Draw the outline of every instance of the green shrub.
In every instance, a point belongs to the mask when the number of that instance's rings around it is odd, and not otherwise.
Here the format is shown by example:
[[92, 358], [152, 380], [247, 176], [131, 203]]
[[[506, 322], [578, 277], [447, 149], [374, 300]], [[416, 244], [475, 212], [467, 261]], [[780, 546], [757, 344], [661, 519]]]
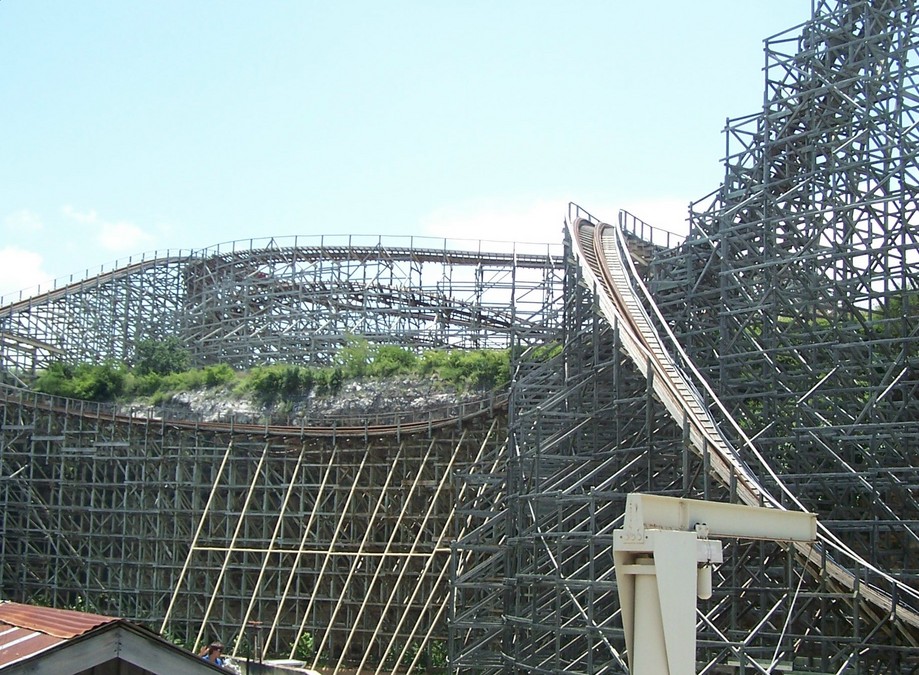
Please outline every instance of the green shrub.
[[[193, 640], [167, 630], [165, 630], [159, 634], [169, 642], [188, 651], [192, 651], [193, 647]], [[155, 628], [151, 626], [147, 626], [151, 631], [155, 632]]]
[[295, 645], [291, 645], [294, 658], [301, 661], [310, 661], [315, 653], [315, 640], [310, 632], [303, 632]]
[[163, 376], [157, 373], [149, 373], [141, 375], [133, 373], [128, 375], [126, 383], [126, 393], [138, 396], [150, 396], [162, 388], [163, 384]]
[[75, 366], [59, 363], [52, 363], [36, 380], [35, 389], [50, 394], [92, 401], [111, 401], [124, 391], [126, 380], [126, 372], [123, 366], [111, 363], [95, 364], [82, 363]]
[[418, 358], [414, 352], [394, 345], [381, 345], [373, 351], [372, 361], [369, 365], [368, 374], [377, 377], [388, 377], [401, 374], [409, 374], [414, 373]]
[[428, 641], [427, 647], [430, 666], [435, 670], [444, 670], [448, 664], [448, 649], [445, 641], [435, 640]]
[[[431, 377], [458, 388], [489, 388], [505, 386], [509, 382], [510, 350], [429, 350], [420, 354], [396, 345], [371, 346], [366, 340], [351, 339], [336, 358], [333, 367], [316, 368], [287, 364], [275, 364], [251, 369], [244, 375], [237, 374], [229, 365], [220, 364], [192, 370], [170, 371], [163, 362], [154, 367], [153, 361], [158, 352], [151, 347], [150, 362], [130, 370], [121, 365], [109, 363], [73, 365], [59, 362], [50, 364], [36, 379], [35, 389], [51, 394], [94, 401], [110, 401], [123, 394], [134, 396], [149, 396], [154, 405], [166, 402], [177, 392], [230, 385], [237, 394], [251, 394], [265, 406], [304, 397], [314, 390], [319, 394], [330, 394], [339, 391], [343, 381], [365, 376], [380, 377], [407, 375]], [[166, 360], [174, 366], [181, 361], [173, 346], [163, 352], [172, 355]], [[537, 356], [548, 358], [557, 353], [558, 345], [551, 345]]]
[[74, 374], [74, 368], [72, 365], [60, 362], [51, 362], [44, 371], [40, 372], [34, 385], [36, 390], [53, 395], [64, 396], [70, 395], [72, 389], [71, 384]]
[[478, 350], [474, 351], [452, 350], [448, 351], [433, 350], [423, 353], [419, 370], [421, 375], [435, 376], [445, 382], [458, 387], [489, 388], [507, 385], [510, 377], [510, 350]]
[[175, 372], [164, 375], [161, 380], [161, 390], [170, 391], [189, 391], [203, 388], [204, 384], [204, 379], [203, 372], [199, 370], [187, 370], [189, 371]]
[[151, 405], [157, 406], [167, 404], [169, 403], [176, 392], [171, 390], [160, 389], [154, 392], [151, 397], [150, 400]]
[[449, 352], [444, 350], [430, 350], [422, 353], [419, 366], [419, 374], [427, 376], [435, 375], [439, 375], [443, 369], [447, 364], [449, 356]]
[[482, 388], [489, 388], [504, 384], [509, 380], [509, 366], [508, 355], [506, 351], [490, 350], [481, 350], [469, 352], [456, 352], [455, 367], [461, 372], [461, 382], [471, 387]]
[[373, 352], [368, 341], [362, 338], [349, 337], [344, 347], [339, 350], [334, 359], [336, 365], [341, 371], [344, 379], [358, 379], [367, 374], [369, 366], [373, 360]]
[[254, 393], [263, 404], [270, 404], [281, 398], [288, 398], [304, 396], [312, 389], [315, 378], [314, 373], [311, 369], [295, 365], [276, 364], [268, 366], [251, 369], [241, 387], [243, 392], [248, 391]]
[[209, 366], [204, 369], [204, 373], [205, 387], [212, 388], [233, 382], [237, 376], [235, 371], [228, 364], [216, 364], [218, 365]]
[[134, 396], [153, 396], [157, 402], [163, 402], [175, 392], [196, 390], [206, 388], [212, 388], [231, 383], [237, 379], [237, 374], [229, 365], [219, 364], [199, 369], [171, 373], [163, 375], [155, 372], [147, 372], [139, 375], [136, 370], [126, 374], [124, 394]]
[[314, 373], [314, 380], [317, 394], [328, 394], [337, 392], [345, 378], [343, 369], [339, 367], [317, 369]]
[[225, 364], [221, 364], [197, 369], [171, 373], [159, 377], [158, 383], [149, 374], [142, 376], [145, 381], [149, 381], [151, 385], [158, 384], [157, 389], [167, 391], [189, 391], [216, 387], [233, 382], [238, 377], [231, 367]]

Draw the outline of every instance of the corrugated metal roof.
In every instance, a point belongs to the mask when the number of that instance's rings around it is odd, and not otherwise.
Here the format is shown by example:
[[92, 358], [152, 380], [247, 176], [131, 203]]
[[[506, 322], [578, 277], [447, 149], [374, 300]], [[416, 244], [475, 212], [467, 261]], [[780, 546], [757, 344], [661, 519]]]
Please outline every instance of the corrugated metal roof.
[[33, 606], [10, 602], [0, 602], [0, 669], [5, 665], [36, 654], [64, 641], [84, 634], [100, 625], [121, 621], [121, 619], [75, 611]]
[[61, 638], [71, 638], [83, 634], [100, 625], [121, 620], [116, 618], [70, 610], [59, 609], [26, 605], [12, 602], [0, 602], [0, 622], [23, 628], [27, 628]]
[[6, 624], [0, 623], [0, 669], [6, 665], [41, 652], [63, 641], [63, 639], [35, 631], [10, 626]]

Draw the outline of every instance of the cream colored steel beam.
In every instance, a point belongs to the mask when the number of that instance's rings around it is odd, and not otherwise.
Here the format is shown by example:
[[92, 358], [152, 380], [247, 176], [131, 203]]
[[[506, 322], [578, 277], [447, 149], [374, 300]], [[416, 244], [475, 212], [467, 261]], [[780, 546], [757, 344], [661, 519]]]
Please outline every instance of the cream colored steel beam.
[[[240, 625], [240, 630], [232, 644], [238, 645], [247, 625], [253, 609], [258, 598], [259, 592], [266, 570], [267, 566], [273, 555], [277, 550], [276, 545], [278, 537], [293, 489], [302, 464], [306, 446], [301, 444], [300, 451], [281, 505], [269, 543], [268, 549], [264, 553], [258, 576], [253, 586], [253, 590], [245, 613]], [[263, 646], [262, 657], [264, 658], [268, 648], [267, 640]]]
[[[333, 447], [326, 466], [320, 486], [314, 501], [312, 510], [302, 533], [294, 561], [290, 569], [283, 593], [278, 601], [276, 612], [267, 636], [265, 643], [270, 644], [279, 622], [284, 606], [297, 573], [302, 558], [305, 551], [305, 546], [315, 520], [333, 469], [336, 464], [337, 454], [337, 447]], [[302, 622], [301, 627], [295, 636], [291, 646], [291, 652], [289, 658], [293, 658], [298, 643], [302, 635]]]
[[[424, 600], [424, 605], [417, 615], [416, 619], [403, 643], [402, 649], [394, 660], [390, 675], [397, 675], [402, 661], [411, 647], [421, 624], [427, 617], [433, 604], [437, 601], [441, 604], [436, 616], [440, 616], [445, 606], [449, 603], [450, 596], [449, 589], [439, 596], [434, 591], [440, 587], [450, 567], [449, 562], [449, 549], [441, 549], [440, 545], [449, 528], [450, 520], [448, 519], [435, 547], [433, 554], [429, 556], [422, 571], [417, 577], [415, 587], [406, 605], [411, 606], [420, 590], [429, 568], [435, 557], [438, 553], [446, 555], [447, 559], [441, 568], [427, 596]], [[392, 631], [388, 647], [393, 647], [398, 633], [408, 616], [408, 612], [402, 612], [397, 625]], [[418, 643], [421, 647], [415, 657], [416, 661], [427, 642], [427, 637]], [[380, 663], [374, 672], [378, 675], [383, 672], [384, 664]], [[429, 629], [437, 623], [436, 617], [432, 621], [428, 621]], [[407, 669], [410, 674], [415, 662]], [[451, 510], [451, 517], [455, 510]]]
[[[449, 591], [441, 598], [437, 611], [427, 624], [427, 628], [418, 644], [422, 646], [417, 651], [406, 671], [409, 674], [413, 672], [423, 654], [424, 648], [427, 645], [433, 631], [440, 624], [441, 618], [449, 606], [450, 596]], [[403, 658], [412, 641], [419, 630], [425, 614], [429, 609], [434, 599], [432, 595], [426, 604], [425, 611], [420, 613], [411, 631], [391, 673], [391, 675], [398, 675], [398, 664]], [[435, 587], [439, 585], [449, 569], [449, 565], [444, 565], [435, 583]]]
[[[367, 605], [366, 600], [370, 598], [380, 574], [380, 570], [386, 563], [386, 558], [392, 554], [392, 546], [399, 533], [404, 518], [409, 509], [409, 505], [417, 487], [421, 475], [431, 454], [435, 443], [433, 439], [429, 444], [408, 493], [405, 498], [395, 523], [384, 548], [384, 554], [374, 571], [366, 591], [365, 600], [360, 606], [356, 615], [352, 621], [352, 627], [341, 651], [341, 655], [332, 674], [337, 674], [342, 667], [345, 656], [356, 633]], [[311, 668], [316, 669], [321, 654], [317, 652], [314, 656]]]
[[[448, 483], [452, 468], [458, 454], [458, 448], [462, 448], [467, 433], [463, 431], [451, 454], [450, 460], [443, 473], [434, 494], [429, 501], [428, 507], [419, 525], [411, 546], [408, 553], [413, 554], [424, 536], [427, 524], [437, 504], [444, 485]], [[368, 644], [373, 644], [383, 627], [385, 618], [390, 609], [396, 594], [392, 593], [388, 598], [380, 615], [380, 619]], [[394, 586], [394, 591], [400, 588], [411, 558], [403, 558], [401, 567]], [[366, 650], [358, 667], [358, 672], [362, 671], [369, 657], [370, 650]], [[383, 653], [387, 653], [393, 648], [397, 632], [393, 631], [386, 649]], [[418, 581], [422, 580], [432, 558], [437, 554], [436, 550], [431, 552], [430, 556]]]
[[816, 517], [812, 514], [775, 509], [633, 493], [627, 496], [624, 528], [614, 532], [614, 558], [627, 651], [632, 675], [690, 675], [694, 672], [696, 643], [695, 629], [696, 595], [710, 595], [710, 564], [722, 562], [721, 541], [708, 539], [709, 534], [724, 536], [801, 543], [812, 543], [816, 537]]
[[[415, 586], [407, 604], [412, 604], [421, 588], [426, 575], [445, 539], [449, 538], [449, 533], [453, 525], [456, 509], [455, 505], [464, 503], [467, 486], [464, 482], [453, 502], [454, 505], [449, 514], [444, 520], [442, 529], [434, 546], [434, 555], [428, 556], [422, 571], [417, 577]], [[422, 610], [418, 613], [415, 623], [411, 629], [398, 656], [394, 661], [392, 675], [395, 674], [418, 632], [419, 628], [435, 598], [433, 590], [440, 586], [446, 573], [450, 567], [449, 549], [443, 552], [449, 555], [446, 562], [442, 567]], [[431, 632], [449, 603], [450, 594], [449, 590], [441, 600], [441, 605], [433, 621], [431, 621], [427, 631], [420, 643], [422, 646], [426, 645]], [[493, 420], [491, 427], [480, 445], [476, 456], [470, 464], [477, 467], [483, 455], [486, 447], [492, 438], [498, 422]], [[397, 635], [407, 617], [407, 612], [400, 616], [399, 622], [392, 631], [393, 636]], [[408, 670], [410, 673], [422, 651], [420, 648]], [[466, 528], [463, 524], [455, 540], [460, 540], [465, 533]], [[376, 673], [380, 673], [383, 666], [382, 662], [377, 668]], [[454, 454], [459, 453], [460, 445], [455, 448]]]
[[[367, 445], [364, 449], [364, 454], [356, 471], [345, 502], [341, 507], [341, 513], [336, 523], [334, 531], [324, 556], [309, 599], [297, 632], [298, 638], [302, 633], [323, 582], [329, 563], [335, 554], [334, 550], [344, 523], [350, 516], [350, 505], [357, 491], [357, 487], [371, 451], [371, 446]], [[332, 631], [333, 627], [330, 622], [326, 627], [327, 632]]]
[[[443, 526], [434, 545], [432, 553], [426, 559], [423, 568], [416, 578], [416, 583], [410, 596], [405, 604], [410, 607], [421, 590], [429, 570], [438, 554], [448, 554], [431, 589], [423, 607], [403, 644], [402, 648], [395, 660], [391, 674], [395, 675], [402, 660], [411, 646], [420, 624], [426, 615], [436, 598], [434, 590], [439, 588], [444, 576], [449, 567], [449, 549], [441, 549], [443, 541], [449, 537], [449, 532], [452, 528], [454, 516], [456, 511], [455, 504], [462, 503], [465, 487], [453, 501], [454, 505], [443, 522]], [[391, 633], [390, 642], [387, 647], [387, 651], [393, 646], [399, 633], [407, 617], [407, 612], [403, 612]], [[441, 480], [436, 494], [432, 499], [432, 505], [438, 498], [453, 465], [453, 458], [450, 463]], [[494, 423], [489, 434], [480, 446], [476, 461], [481, 456], [485, 445], [488, 441], [494, 428]], [[377, 666], [375, 673], [379, 675], [384, 667], [382, 663]], [[454, 459], [459, 452], [461, 445], [457, 444], [453, 454]], [[446, 600], [441, 599], [441, 603], [449, 601], [449, 592], [445, 594]], [[422, 647], [427, 642], [421, 641]]]
[[246, 496], [233, 533], [230, 544], [211, 594], [194, 643], [193, 652], [200, 646], [202, 636], [208, 625], [208, 619], [218, 596], [237, 541], [256, 485], [261, 475], [262, 469], [270, 447], [270, 443], [266, 441], [257, 466], [254, 472], [247, 491]]
[[775, 541], [813, 542], [816, 538], [816, 516], [810, 513], [786, 511], [777, 509], [646, 494], [635, 493], [627, 495], [624, 528], [625, 532], [640, 532], [646, 529], [693, 531], [697, 525], [705, 526], [711, 536], [737, 537]]
[[358, 567], [362, 557], [366, 553], [365, 549], [368, 541], [375, 528], [379, 511], [388, 494], [389, 486], [399, 462], [404, 445], [400, 445], [390, 467], [360, 542], [357, 550], [350, 563], [348, 573], [342, 586], [339, 596], [328, 623], [330, 629], [325, 632], [319, 644], [315, 649], [316, 653], [322, 653], [332, 632], [331, 627], [335, 625], [335, 621], [348, 593], [352, 579]]
[[[197, 526], [184, 563], [174, 587], [172, 596], [160, 628], [161, 633], [165, 631], [177, 598], [192, 558], [195, 552], [200, 535], [213, 503], [218, 486], [233, 445], [232, 440], [227, 446], [206, 503]], [[193, 650], [198, 647], [197, 642], [193, 646]]]

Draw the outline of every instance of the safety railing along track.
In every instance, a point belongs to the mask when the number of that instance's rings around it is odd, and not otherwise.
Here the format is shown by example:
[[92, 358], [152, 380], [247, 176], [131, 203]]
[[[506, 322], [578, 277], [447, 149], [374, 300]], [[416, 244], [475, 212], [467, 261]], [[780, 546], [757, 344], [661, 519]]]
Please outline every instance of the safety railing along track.
[[[508, 395], [504, 392], [430, 411], [428, 415], [417, 413], [405, 413], [401, 420], [398, 412], [388, 416], [394, 420], [387, 423], [356, 423], [354, 414], [341, 419], [325, 418], [322, 423], [282, 424], [268, 422], [206, 421], [177, 417], [160, 417], [147, 415], [125, 414], [108, 405], [49, 396], [7, 385], [0, 385], [0, 402], [15, 403], [58, 415], [73, 415], [88, 419], [124, 424], [145, 425], [155, 424], [177, 429], [190, 429], [210, 432], [287, 437], [360, 437], [423, 433], [463, 423], [481, 416], [487, 416], [506, 408]], [[435, 415], [439, 410], [446, 414]], [[367, 421], [374, 416], [368, 414]]]

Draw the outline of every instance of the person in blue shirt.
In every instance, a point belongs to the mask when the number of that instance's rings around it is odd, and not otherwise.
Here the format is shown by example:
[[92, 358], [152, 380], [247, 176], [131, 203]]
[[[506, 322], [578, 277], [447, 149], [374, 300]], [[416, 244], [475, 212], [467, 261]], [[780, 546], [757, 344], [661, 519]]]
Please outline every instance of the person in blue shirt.
[[201, 658], [206, 661], [213, 663], [219, 666], [224, 666], [224, 660], [222, 657], [223, 645], [219, 642], [212, 642], [206, 649]]

